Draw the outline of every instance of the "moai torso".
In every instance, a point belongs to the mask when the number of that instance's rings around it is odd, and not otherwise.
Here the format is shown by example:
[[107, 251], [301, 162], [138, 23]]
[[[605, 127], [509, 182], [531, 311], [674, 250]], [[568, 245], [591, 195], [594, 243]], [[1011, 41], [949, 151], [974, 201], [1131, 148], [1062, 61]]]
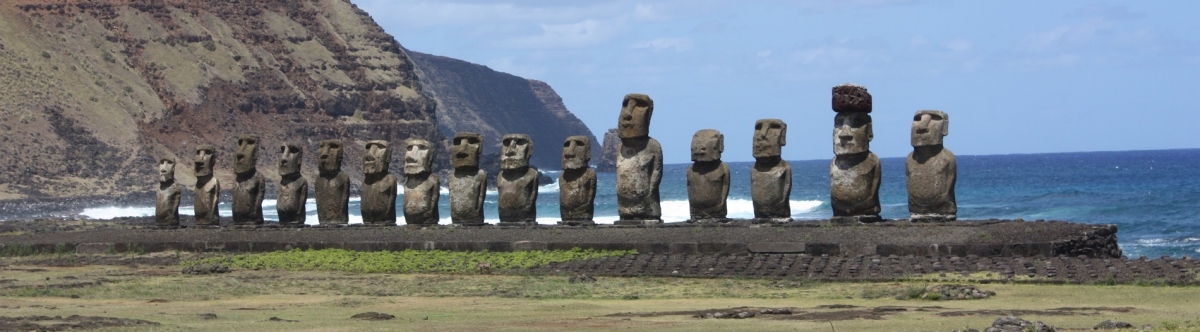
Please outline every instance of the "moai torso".
[[176, 163], [174, 157], [164, 157], [160, 159], [158, 166], [159, 176], [158, 184], [156, 187], [156, 204], [155, 225], [161, 227], [177, 227], [179, 224], [179, 217], [178, 210], [180, 202], [181, 187], [175, 180], [174, 175]]
[[197, 226], [220, 226], [220, 219], [218, 205], [220, 186], [219, 182], [213, 175], [213, 166], [215, 165], [216, 153], [215, 148], [209, 145], [201, 145], [196, 152], [194, 167], [194, 173], [197, 179], [194, 189], [194, 214]]
[[783, 222], [791, 220], [790, 197], [792, 181], [792, 171], [789, 163], [781, 158], [782, 146], [786, 145], [786, 123], [778, 119], [761, 119], [756, 122], [753, 140], [753, 155], [756, 161], [751, 171], [751, 191], [755, 218], [765, 222]]
[[956, 160], [954, 154], [943, 146], [943, 137], [948, 135], [948, 115], [939, 111], [918, 111], [914, 118], [912, 130], [912, 144], [915, 150], [908, 155], [906, 162], [907, 191], [911, 221], [949, 221], [956, 220], [957, 209], [955, 196], [956, 174]]
[[320, 173], [316, 180], [316, 197], [318, 213], [318, 222], [322, 225], [348, 224], [349, 180], [348, 175], [340, 169], [343, 156], [341, 141], [327, 140], [321, 142], [318, 158], [318, 164]]
[[833, 87], [833, 108], [836, 112], [833, 135], [835, 158], [831, 161], [830, 172], [831, 203], [835, 222], [873, 222], [881, 220], [879, 216], [880, 208], [878, 194], [881, 177], [881, 169], [878, 157], [869, 150], [869, 144], [873, 137], [872, 120], [869, 114], [872, 108], [871, 96], [864, 87], [849, 84]]
[[726, 202], [730, 183], [729, 167], [720, 158], [723, 151], [723, 135], [715, 130], [707, 129], [699, 131], [694, 135], [691, 148], [693, 165], [689, 166], [687, 174], [687, 185], [691, 219], [694, 222], [725, 221], [727, 214]]
[[457, 133], [452, 142], [452, 151], [451, 159], [454, 170], [449, 181], [451, 217], [452, 223], [458, 225], [484, 225], [484, 203], [487, 185], [487, 176], [485, 171], [477, 166], [482, 150], [482, 136], [477, 133], [463, 132]]
[[435, 225], [439, 222], [440, 216], [438, 205], [439, 198], [440, 180], [439, 176], [432, 172], [432, 164], [433, 152], [431, 144], [427, 141], [419, 139], [409, 139], [406, 143], [404, 170], [406, 175], [405, 184], [404, 210], [405, 222], [410, 225]]
[[523, 225], [536, 223], [536, 204], [538, 193], [538, 171], [529, 166], [529, 162], [533, 149], [533, 143], [527, 134], [508, 134], [502, 139], [503, 147], [501, 159], [501, 174], [497, 177], [498, 205], [500, 225]]
[[232, 194], [232, 215], [234, 224], [241, 225], [255, 225], [263, 223], [262, 203], [265, 192], [265, 180], [257, 171], [256, 167], [258, 146], [258, 137], [251, 135], [244, 135], [238, 138], [238, 147], [235, 153], [235, 166], [236, 182]]
[[585, 136], [572, 136], [565, 139], [562, 160], [563, 171], [560, 175], [559, 180], [560, 215], [563, 220], [562, 224], [571, 225], [593, 225], [594, 203], [597, 178], [594, 170], [589, 167], [591, 144], [590, 139]]
[[303, 151], [301, 145], [294, 143], [285, 143], [280, 146], [279, 171], [281, 177], [277, 194], [277, 209], [280, 225], [296, 226], [303, 225], [306, 220], [306, 203], [308, 192], [308, 184], [306, 179], [301, 176], [300, 168], [303, 160]]
[[389, 172], [391, 156], [391, 147], [390, 142], [379, 140], [373, 140], [366, 143], [363, 165], [364, 179], [361, 189], [361, 201], [360, 206], [364, 224], [369, 225], [387, 226], [396, 224], [396, 209], [397, 181]]
[[662, 222], [659, 190], [662, 174], [662, 150], [658, 141], [648, 136], [648, 132], [653, 109], [653, 102], [648, 96], [640, 94], [630, 94], [625, 96], [619, 120], [618, 135], [621, 139], [616, 160], [617, 178], [618, 213], [620, 218], [615, 224], [622, 225], [658, 224]]

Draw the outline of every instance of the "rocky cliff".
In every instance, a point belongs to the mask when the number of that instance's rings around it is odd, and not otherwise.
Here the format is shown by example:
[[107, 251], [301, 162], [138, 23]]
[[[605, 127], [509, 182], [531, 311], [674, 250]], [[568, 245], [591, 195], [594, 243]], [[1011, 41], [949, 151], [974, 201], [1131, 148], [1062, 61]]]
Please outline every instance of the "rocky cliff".
[[524, 133], [530, 135], [535, 144], [534, 154], [531, 163], [543, 170], [557, 170], [561, 168], [561, 146], [567, 136], [586, 135], [593, 143], [593, 156], [598, 156], [600, 144], [590, 130], [566, 108], [561, 99], [548, 84], [492, 70], [488, 67], [451, 58], [408, 51], [416, 66], [421, 83], [439, 105], [437, 112], [441, 133], [449, 138], [459, 131], [479, 132], [484, 136], [486, 146], [484, 154], [499, 154], [502, 135], [513, 133]]
[[[404, 138], [417, 137], [444, 144], [446, 128], [474, 130], [464, 123], [495, 123], [496, 132], [521, 132], [543, 127], [588, 132], [544, 83], [510, 76], [499, 82], [487, 75], [465, 78], [442, 78], [438, 73], [456, 73], [424, 62], [425, 75], [420, 77], [411, 55], [377, 25], [371, 17], [346, 0], [141, 0], [69, 1], [16, 0], [0, 3], [0, 199], [106, 196], [148, 191], [154, 182], [155, 160], [163, 154], [179, 158], [176, 176], [186, 187], [195, 182], [189, 165], [196, 145], [211, 144], [218, 148], [217, 178], [230, 183], [236, 135], [260, 135], [259, 169], [267, 178], [275, 178], [279, 143], [292, 140], [305, 145], [304, 175], [315, 177], [317, 148], [321, 139], [343, 139], [347, 147], [343, 167], [357, 184], [361, 179], [362, 142], [383, 138], [402, 150]], [[475, 107], [470, 114], [459, 111], [458, 99], [491, 106], [498, 99], [513, 99], [506, 107]], [[556, 169], [558, 140], [539, 140], [538, 157], [553, 152]], [[440, 82], [435, 96], [449, 99], [442, 112], [421, 80]], [[445, 168], [445, 152], [440, 150], [436, 168]], [[392, 173], [400, 173], [401, 163], [393, 160]], [[469, 64], [444, 57], [442, 63]]]

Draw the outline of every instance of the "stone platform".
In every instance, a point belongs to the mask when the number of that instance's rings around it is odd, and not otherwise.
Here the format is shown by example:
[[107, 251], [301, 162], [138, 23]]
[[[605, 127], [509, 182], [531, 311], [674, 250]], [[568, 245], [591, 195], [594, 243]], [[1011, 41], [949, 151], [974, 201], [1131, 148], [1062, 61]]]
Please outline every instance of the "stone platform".
[[120, 221], [129, 227], [114, 227], [75, 231], [38, 231], [0, 237], [0, 251], [72, 252], [85, 253], [187, 251], [257, 252], [284, 250], [337, 248], [366, 251], [391, 250], [478, 250], [501, 251], [583, 248], [587, 249], [636, 250], [642, 254], [701, 255], [801, 254], [811, 256], [1017, 257], [1069, 257], [1118, 258], [1123, 255], [1117, 246], [1115, 226], [1054, 221], [959, 221], [944, 223], [912, 223], [900, 220], [869, 224], [839, 225], [820, 220], [756, 226], [746, 219], [720, 225], [673, 223], [651, 226], [625, 226], [603, 225], [587, 227], [550, 226], [505, 227], [493, 226], [470, 227], [440, 226], [419, 228], [406, 226], [384, 227], [357, 226], [285, 228], [275, 227], [200, 229], [192, 227], [173, 229], [153, 229], [151, 220], [133, 218]]

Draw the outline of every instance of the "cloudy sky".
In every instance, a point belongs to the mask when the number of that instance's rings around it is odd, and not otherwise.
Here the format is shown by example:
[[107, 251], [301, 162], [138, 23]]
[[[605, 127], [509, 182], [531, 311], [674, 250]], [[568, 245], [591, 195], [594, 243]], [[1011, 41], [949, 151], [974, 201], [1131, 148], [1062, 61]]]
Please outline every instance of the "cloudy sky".
[[667, 163], [687, 163], [692, 133], [707, 128], [720, 130], [726, 137], [725, 161], [750, 161], [751, 135], [755, 119], [780, 118], [789, 124], [786, 160], [831, 159], [833, 112], [830, 108], [830, 88], [847, 81], [867, 86], [875, 102], [873, 151], [882, 157], [901, 157], [910, 152], [909, 131], [913, 112], [923, 109], [944, 110], [952, 119], [946, 146], [959, 155], [1192, 148], [1200, 146], [1200, 1], [924, 1], [882, 0], [714, 1], [704, 0], [648, 1], [599, 0], [593, 1], [515, 1], [353, 0], [408, 49], [470, 61], [504, 72], [548, 82], [562, 97], [566, 105], [599, 136], [616, 125], [622, 97], [631, 92], [650, 94], [656, 106], [650, 135], [661, 141]]

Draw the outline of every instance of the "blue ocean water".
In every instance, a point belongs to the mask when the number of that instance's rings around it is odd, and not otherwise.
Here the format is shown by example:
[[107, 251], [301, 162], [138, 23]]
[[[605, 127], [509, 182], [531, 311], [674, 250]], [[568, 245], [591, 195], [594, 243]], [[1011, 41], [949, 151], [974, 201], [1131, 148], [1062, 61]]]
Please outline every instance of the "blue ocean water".
[[[958, 156], [958, 180], [956, 188], [959, 220], [993, 219], [1057, 220], [1118, 225], [1118, 242], [1128, 257], [1200, 255], [1200, 149], [970, 156]], [[800, 220], [829, 218], [833, 213], [829, 204], [829, 160], [790, 161], [793, 168], [792, 216]], [[880, 192], [883, 217], [889, 219], [908, 218], [904, 158], [882, 158], [883, 176]], [[665, 221], [681, 221], [688, 219], [686, 180], [687, 164], [666, 165], [660, 190]], [[753, 214], [750, 198], [749, 173], [753, 162], [730, 163], [731, 183], [728, 205], [730, 218], [751, 218]], [[616, 220], [615, 173], [599, 173], [595, 220], [599, 223], [611, 223]], [[538, 222], [552, 225], [558, 221], [558, 184], [540, 187], [538, 201]], [[152, 201], [143, 207], [102, 207], [84, 210], [84, 215], [100, 219], [124, 216], [153, 216]], [[498, 221], [496, 192], [488, 192], [484, 213], [490, 224]], [[450, 224], [448, 192], [443, 188], [440, 200], [442, 224]], [[274, 200], [266, 200], [263, 210], [269, 220], [276, 220]], [[356, 196], [351, 202], [352, 223], [361, 222]], [[310, 200], [308, 222], [316, 224], [315, 202]], [[181, 214], [190, 214], [191, 202], [182, 202]], [[226, 201], [221, 206], [223, 216], [231, 215]], [[551, 171], [549, 175], [557, 179], [558, 173]]]

